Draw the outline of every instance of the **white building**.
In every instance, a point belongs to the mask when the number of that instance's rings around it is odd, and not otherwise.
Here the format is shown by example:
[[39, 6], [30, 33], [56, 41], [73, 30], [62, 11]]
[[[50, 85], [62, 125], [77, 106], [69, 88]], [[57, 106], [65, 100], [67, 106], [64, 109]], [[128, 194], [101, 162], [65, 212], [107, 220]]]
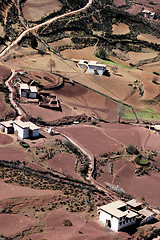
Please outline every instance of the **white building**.
[[96, 61], [80, 60], [78, 63], [78, 67], [81, 68], [83, 68], [87, 70], [87, 73], [95, 75], [103, 75], [106, 70], [106, 65], [102, 64], [98, 64], [97, 61]]
[[30, 90], [29, 93], [29, 98], [36, 99], [37, 97], [37, 90], [36, 86], [30, 86], [29, 89]]
[[140, 225], [141, 225], [145, 224], [149, 222], [154, 218], [155, 215], [156, 214], [151, 211], [145, 208], [143, 209], [142, 209], [139, 211], [138, 212], [141, 216], [142, 219]]
[[88, 64], [87, 73], [89, 73], [95, 75], [103, 75], [104, 74], [106, 65], [102, 64], [98, 64], [97, 61], [90, 61]]
[[4, 132], [8, 134], [13, 133], [13, 121], [3, 121], [5, 122], [1, 122], [0, 125], [0, 129], [3, 133]]
[[34, 124], [30, 122], [22, 122], [21, 120], [17, 120], [13, 122], [13, 126], [14, 132], [17, 132], [17, 135], [21, 138], [23, 139], [28, 138], [34, 138], [39, 137], [39, 131], [40, 127], [39, 127]]
[[16, 133], [17, 135], [18, 136], [23, 139], [28, 138], [35, 138], [39, 137], [39, 131], [40, 127], [37, 126], [31, 122], [23, 122], [20, 120], [14, 120], [16, 121], [11, 121], [1, 122], [0, 125], [0, 130], [5, 133], [10, 134]]
[[37, 98], [37, 91], [38, 93], [36, 86], [28, 86], [28, 84], [20, 84], [20, 97], [30, 98], [35, 99]]
[[120, 200], [118, 200], [118, 201], [110, 203], [106, 205], [100, 207], [98, 211], [100, 215], [99, 216], [99, 220], [106, 226], [110, 227], [112, 230], [117, 232], [118, 231], [126, 227], [136, 224], [136, 216], [138, 216], [139, 215], [135, 212], [127, 209], [127, 204], [124, 202]]
[[20, 84], [20, 97], [27, 97], [29, 91], [29, 87], [28, 84]]

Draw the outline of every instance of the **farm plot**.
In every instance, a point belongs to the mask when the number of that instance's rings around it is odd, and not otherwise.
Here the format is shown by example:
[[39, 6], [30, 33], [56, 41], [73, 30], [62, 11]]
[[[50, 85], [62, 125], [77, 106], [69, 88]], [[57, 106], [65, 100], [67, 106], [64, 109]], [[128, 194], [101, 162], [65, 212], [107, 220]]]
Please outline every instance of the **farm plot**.
[[137, 36], [137, 39], [142, 41], [146, 41], [150, 43], [155, 43], [160, 44], [160, 39], [159, 39], [156, 37], [150, 34], [141, 34]]
[[8, 77], [9, 79], [9, 77], [11, 74], [11, 70], [8, 68], [4, 66], [0, 65], [0, 81], [6, 80]]
[[64, 154], [60, 153], [62, 154], [56, 154], [53, 159], [49, 160], [48, 163], [49, 166], [53, 168], [52, 169], [59, 171], [63, 173], [71, 176], [75, 178], [78, 178], [78, 176], [75, 172], [75, 169], [76, 159], [75, 155], [72, 154], [72, 155], [68, 153], [62, 153]]
[[115, 152], [122, 147], [120, 143], [112, 138], [108, 137], [110, 136], [106, 134], [102, 132], [101, 133], [101, 129], [97, 127], [87, 126], [73, 126], [71, 127], [67, 127], [63, 129], [61, 129], [62, 132], [67, 134], [75, 139], [81, 144], [94, 154], [102, 154], [106, 152]]
[[27, 156], [27, 154], [23, 151], [21, 149], [10, 147], [2, 147], [4, 148], [0, 148], [0, 160], [12, 161], [16, 161], [18, 160], [22, 162], [25, 161], [25, 160]]
[[0, 145], [5, 145], [10, 143], [13, 142], [13, 138], [5, 134], [1, 134], [0, 132]]
[[61, 9], [61, 5], [60, 1], [56, 0], [46, 0], [45, 2], [42, 0], [36, 0], [38, 1], [31, 0], [27, 0], [24, 5], [23, 10], [24, 17], [29, 21], [36, 21], [49, 14], [55, 11], [55, 12]]
[[16, 214], [0, 214], [0, 230], [1, 234], [2, 234], [7, 237], [10, 237], [17, 234], [22, 232], [24, 230], [33, 226], [34, 224], [34, 220], [25, 216], [20, 215]]
[[126, 34], [130, 32], [129, 26], [127, 24], [121, 23], [116, 23], [118, 24], [113, 24], [112, 27], [113, 34], [118, 35], [122, 35]]

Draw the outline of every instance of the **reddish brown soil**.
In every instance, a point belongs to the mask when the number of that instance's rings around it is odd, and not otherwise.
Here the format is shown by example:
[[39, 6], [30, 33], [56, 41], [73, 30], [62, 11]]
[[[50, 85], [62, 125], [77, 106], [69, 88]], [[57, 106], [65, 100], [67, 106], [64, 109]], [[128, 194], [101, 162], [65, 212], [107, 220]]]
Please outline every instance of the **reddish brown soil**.
[[156, 37], [150, 34], [141, 34], [137, 36], [137, 39], [140, 40], [147, 41], [147, 42], [160, 44], [160, 39], [159, 39]]
[[70, 127], [62, 128], [61, 131], [68, 134], [68, 135], [73, 137], [74, 138], [81, 144], [94, 154], [102, 154], [106, 152], [114, 152], [121, 148], [121, 145], [117, 142], [114, 139], [110, 138], [102, 132], [101, 133], [101, 128], [96, 127], [82, 126], [74, 126]]
[[26, 153], [23, 151], [19, 149], [15, 148], [9, 148], [5, 147], [7, 148], [0, 148], [0, 160], [13, 161], [18, 161], [16, 160], [23, 161], [24, 161], [26, 157]]
[[0, 66], [0, 81], [5, 80], [11, 75], [11, 70], [8, 68], [1, 65]]
[[19, 233], [26, 229], [31, 227], [32, 225], [33, 227], [34, 222], [33, 220], [25, 216], [12, 214], [0, 214], [0, 230], [1, 234], [2, 234], [7, 237], [18, 234]]
[[72, 43], [71, 38], [64, 38], [62, 39], [49, 44], [51, 48], [52, 48], [64, 45], [70, 45]]
[[159, 151], [159, 145], [160, 135], [156, 134], [153, 132], [145, 128], [131, 125], [115, 124], [102, 124], [104, 132], [110, 136], [116, 139], [122, 143], [127, 146], [130, 144], [132, 144], [136, 146], [141, 147], [144, 149]]
[[160, 206], [159, 199], [160, 195], [159, 194], [159, 187], [160, 175], [157, 173], [153, 173], [148, 176], [137, 177], [134, 173], [135, 172], [135, 168], [134, 164], [126, 160], [121, 159], [114, 162], [113, 163], [113, 173], [115, 174], [111, 175], [109, 172], [109, 169], [108, 164], [104, 167], [103, 168], [104, 173], [101, 173], [101, 176], [96, 180], [105, 186], [105, 183], [109, 182], [111, 184], [117, 185], [121, 187], [126, 192], [130, 194], [141, 201], [143, 196], [145, 198], [146, 202], [153, 206], [159, 207]]
[[61, 52], [62, 55], [67, 58], [72, 59], [80, 59], [78, 60], [82, 59], [95, 60], [97, 60], [94, 56], [94, 54], [96, 50], [96, 48], [94, 47], [88, 47], [84, 49], [75, 50], [69, 49], [67, 49]]
[[38, 20], [42, 17], [51, 13], [54, 11], [58, 11], [61, 7], [61, 3], [57, 0], [46, 0], [45, 2], [42, 0], [37, 0], [36, 2], [32, 0], [27, 0], [27, 2], [25, 2], [23, 9], [24, 16], [27, 20], [31, 20], [34, 21]]
[[38, 106], [38, 104], [21, 104], [21, 105], [24, 109], [26, 111], [32, 116], [36, 118], [39, 117], [43, 120], [46, 121], [51, 121], [59, 119], [65, 116], [72, 116], [79, 115], [83, 113], [94, 114], [100, 118], [102, 118], [109, 121], [116, 121], [117, 119], [117, 110], [118, 106], [117, 103], [111, 100], [84, 87], [77, 84], [73, 85], [65, 83], [64, 87], [59, 89], [50, 91], [46, 91], [56, 95], [57, 95], [61, 103], [62, 108], [62, 112], [44, 108]]
[[71, 176], [75, 178], [78, 178], [78, 174], [75, 173], [75, 169], [76, 159], [75, 155], [72, 154], [72, 155], [68, 153], [62, 153], [60, 154], [56, 154], [53, 159], [52, 159], [48, 161], [48, 165], [54, 169], [55, 170], [59, 171], [63, 173]]
[[23, 77], [22, 76], [23, 81], [27, 82], [31, 80], [29, 79], [33, 79], [37, 81], [42, 85], [45, 87], [43, 88], [53, 88], [58, 86], [63, 83], [62, 82], [62, 81], [60, 77], [52, 74], [50, 73], [44, 72], [28, 71], [26, 75], [29, 78]]
[[7, 115], [9, 120], [11, 117], [16, 115], [15, 111], [11, 107], [9, 104], [5, 103], [5, 97], [3, 93], [1, 91], [0, 94], [0, 117], [1, 119], [5, 119], [5, 118]]
[[125, 0], [114, 0], [114, 4], [118, 7], [126, 4]]
[[12, 142], [13, 142], [13, 138], [5, 134], [0, 134], [0, 145], [3, 145], [8, 144]]
[[136, 4], [132, 5], [130, 9], [125, 10], [125, 11], [130, 13], [131, 14], [136, 15], [142, 11], [142, 6], [137, 5], [139, 4]]
[[[55, 240], [63, 239], [64, 240], [90, 240], [88, 239], [97, 240], [111, 240], [115, 238], [118, 234], [108, 230], [108, 233], [105, 228], [100, 226], [101, 225], [97, 222], [92, 221], [86, 222], [85, 221], [84, 217], [81, 215], [73, 214], [68, 212], [63, 209], [59, 209], [49, 214], [48, 214], [44, 221], [45, 225], [45, 230], [46, 230], [44, 234], [34, 234], [30, 236], [33, 240], [37, 240], [42, 238], [42, 237], [47, 239], [50, 240], [54, 239]], [[72, 227], [64, 226], [63, 221], [66, 219], [72, 222]], [[127, 239], [125, 238], [127, 234], [123, 234], [123, 239]], [[95, 231], [96, 228], [96, 233]]]
[[[4, 181], [2, 180], [0, 180], [0, 200], [6, 199], [9, 198], [23, 197], [28, 196], [37, 196], [52, 195], [53, 193], [53, 191], [51, 190], [38, 190], [27, 187], [17, 186], [12, 184], [4, 183]], [[56, 192], [58, 192], [57, 190]], [[55, 194], [55, 191], [54, 192]]]
[[113, 34], [119, 35], [123, 34], [121, 35], [126, 34], [130, 32], [128, 25], [127, 25], [123, 23], [119, 23], [117, 24], [113, 24], [112, 27]]

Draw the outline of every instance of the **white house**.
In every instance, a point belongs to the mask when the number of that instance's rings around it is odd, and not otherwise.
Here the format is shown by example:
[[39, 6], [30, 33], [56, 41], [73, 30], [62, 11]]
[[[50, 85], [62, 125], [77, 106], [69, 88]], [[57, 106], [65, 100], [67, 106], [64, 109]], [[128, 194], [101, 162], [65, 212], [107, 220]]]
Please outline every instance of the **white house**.
[[145, 208], [138, 211], [138, 212], [141, 216], [141, 220], [142, 218], [140, 225], [147, 224], [145, 223], [150, 222], [154, 217], [155, 215], [156, 214], [151, 211]]
[[78, 67], [81, 68], [83, 68], [87, 70], [87, 73], [95, 75], [103, 75], [106, 70], [106, 65], [102, 64], [98, 64], [97, 61], [96, 61], [80, 60], [78, 63]]
[[20, 97], [23, 97], [35, 99], [37, 98], [37, 91], [38, 93], [36, 86], [28, 86], [28, 84], [20, 84]]
[[117, 201], [116, 201], [100, 207], [98, 211], [99, 213], [99, 220], [106, 226], [110, 227], [112, 230], [117, 232], [118, 231], [126, 227], [136, 224], [136, 216], [138, 216], [139, 215], [135, 212], [127, 209], [127, 204], [124, 202], [120, 200], [119, 200]]
[[156, 17], [156, 13], [154, 12], [152, 12], [148, 10], [143, 9], [145, 10], [142, 10], [142, 15], [146, 18], [150, 18], [154, 19]]
[[3, 133], [4, 132], [8, 134], [13, 133], [13, 121], [3, 121], [5, 122], [1, 122], [0, 125], [0, 129]]
[[37, 97], [37, 91], [38, 93], [36, 86], [30, 86], [29, 89], [30, 90], [29, 93], [29, 98], [36, 99]]
[[81, 68], [86, 68], [87, 70], [88, 64], [88, 60], [80, 60], [78, 63], [78, 67]]
[[88, 73], [96, 75], [103, 75], [104, 74], [106, 65], [102, 64], [98, 64], [97, 61], [89, 61], [88, 65], [87, 72]]
[[39, 131], [40, 127], [39, 127], [34, 124], [30, 122], [22, 122], [21, 120], [17, 120], [13, 122], [13, 126], [14, 132], [17, 131], [17, 135], [21, 138], [23, 139], [28, 138], [34, 138], [39, 137]]
[[27, 97], [28, 96], [29, 88], [28, 84], [20, 84], [20, 97]]

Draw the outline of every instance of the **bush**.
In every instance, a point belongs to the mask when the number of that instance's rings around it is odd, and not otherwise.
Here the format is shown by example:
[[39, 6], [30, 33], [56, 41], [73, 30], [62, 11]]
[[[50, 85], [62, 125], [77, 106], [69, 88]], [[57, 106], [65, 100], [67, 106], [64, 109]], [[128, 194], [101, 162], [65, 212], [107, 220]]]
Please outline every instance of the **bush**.
[[132, 155], [138, 155], [139, 153], [138, 149], [133, 145], [131, 144], [127, 147], [129, 148], [126, 148], [127, 153], [128, 153]]
[[71, 221], [66, 219], [63, 221], [63, 225], [66, 226], [71, 227], [73, 225]]

